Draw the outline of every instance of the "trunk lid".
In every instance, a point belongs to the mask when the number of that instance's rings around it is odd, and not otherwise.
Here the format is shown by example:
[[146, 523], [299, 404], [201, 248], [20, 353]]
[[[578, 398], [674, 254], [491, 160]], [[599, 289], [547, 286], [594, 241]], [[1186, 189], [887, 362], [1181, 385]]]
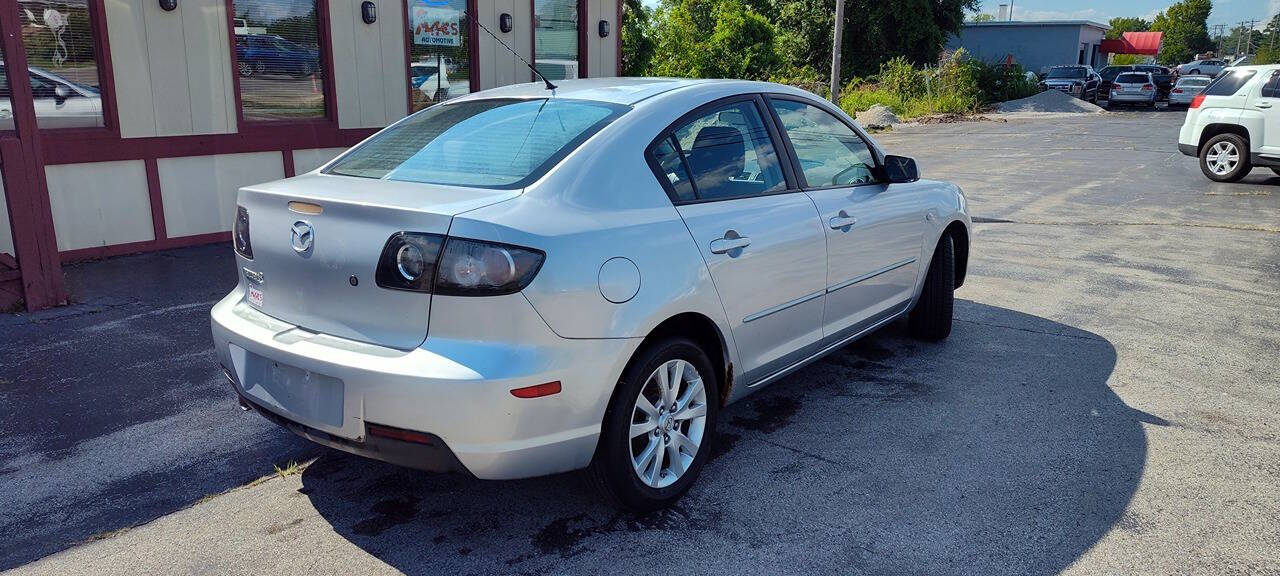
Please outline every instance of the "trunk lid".
[[[380, 288], [375, 282], [375, 271], [384, 245], [393, 234], [403, 231], [447, 234], [453, 215], [519, 196], [520, 190], [481, 189], [320, 174], [310, 174], [298, 177], [240, 189], [237, 203], [248, 211], [253, 260], [238, 257], [240, 278], [250, 304], [268, 315], [307, 330], [400, 349], [413, 349], [427, 338], [431, 294]], [[302, 231], [311, 230], [309, 247], [301, 233], [295, 242], [295, 225]], [[305, 206], [290, 202], [319, 206], [319, 214]]]

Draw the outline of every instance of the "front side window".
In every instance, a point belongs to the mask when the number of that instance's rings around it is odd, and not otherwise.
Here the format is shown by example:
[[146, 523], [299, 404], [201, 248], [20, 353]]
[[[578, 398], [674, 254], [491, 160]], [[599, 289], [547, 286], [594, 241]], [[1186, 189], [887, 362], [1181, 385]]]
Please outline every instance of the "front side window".
[[757, 196], [786, 190], [786, 181], [780, 167], [777, 153], [761, 115], [754, 101], [738, 101], [713, 108], [676, 128], [663, 140], [652, 146], [649, 153], [674, 201], [716, 200]]
[[535, 64], [539, 72], [552, 81], [567, 79], [574, 79], [580, 76], [578, 69], [579, 48], [578, 43], [578, 0], [534, 0], [534, 42]]
[[417, 111], [448, 99], [469, 94], [471, 73], [469, 53], [470, 27], [466, 10], [467, 0], [409, 0], [409, 69], [412, 110]]
[[538, 178], [584, 141], [628, 109], [623, 106], [593, 101], [544, 99], [522, 100], [493, 99], [451, 103], [431, 107], [384, 130], [339, 159], [326, 172], [333, 174], [434, 184], [495, 188], [519, 188]]
[[876, 160], [865, 141], [847, 125], [823, 109], [797, 101], [778, 99], [772, 102], [795, 152], [796, 156], [809, 187], [847, 186], [876, 182], [875, 172]]
[[246, 121], [270, 121], [315, 119], [325, 117], [325, 99], [316, 0], [233, 0], [231, 4], [235, 15], [235, 50], [243, 116]]
[[1272, 72], [1270, 77], [1263, 87], [1262, 86], [1261, 96], [1265, 98], [1280, 98], [1280, 69]]
[[[95, 127], [104, 125], [102, 103], [93, 25], [87, 0], [20, 0], [18, 13], [21, 21], [23, 46], [26, 52], [37, 124], [41, 128]], [[13, 129], [13, 120], [11, 116], [0, 119], [0, 129]]]

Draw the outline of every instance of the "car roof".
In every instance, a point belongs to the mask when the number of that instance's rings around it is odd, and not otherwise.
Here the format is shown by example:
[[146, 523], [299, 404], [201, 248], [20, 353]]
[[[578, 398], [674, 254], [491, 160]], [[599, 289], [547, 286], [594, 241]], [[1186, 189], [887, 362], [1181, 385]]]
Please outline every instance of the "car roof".
[[[740, 93], [767, 92], [809, 94], [793, 87], [774, 83], [741, 80], [717, 79], [648, 78], [640, 77], [612, 77], [572, 80], [552, 81], [557, 87], [553, 94], [557, 98], [597, 101], [632, 106], [644, 101], [679, 89], [697, 87], [728, 89], [737, 88]], [[473, 100], [495, 98], [540, 98], [548, 96], [548, 92], [542, 82], [532, 82], [505, 86], [471, 94], [455, 100]]]
[[1229, 70], [1246, 70], [1263, 71], [1280, 69], [1280, 64], [1267, 64], [1263, 65], [1234, 66], [1227, 69]]

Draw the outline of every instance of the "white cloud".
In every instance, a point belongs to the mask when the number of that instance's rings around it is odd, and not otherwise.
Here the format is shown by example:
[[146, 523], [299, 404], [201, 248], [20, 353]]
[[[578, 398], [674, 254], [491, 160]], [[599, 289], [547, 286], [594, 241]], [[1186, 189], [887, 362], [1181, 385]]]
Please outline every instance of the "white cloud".
[[[1030, 21], [1061, 20], [1092, 20], [1105, 22], [1108, 18], [1103, 17], [1098, 10], [1092, 8], [1070, 11], [1044, 10], [1031, 10], [1018, 8], [1015, 4], [1013, 16], [1013, 20]], [[1272, 0], [1278, 2], [1280, 0]]]

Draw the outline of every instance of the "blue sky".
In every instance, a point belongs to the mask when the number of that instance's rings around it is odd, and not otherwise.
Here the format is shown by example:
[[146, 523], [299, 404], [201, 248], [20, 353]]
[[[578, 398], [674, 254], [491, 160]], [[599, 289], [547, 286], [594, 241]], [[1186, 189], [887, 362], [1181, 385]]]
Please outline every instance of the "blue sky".
[[[1014, 19], [1021, 20], [1085, 19], [1104, 23], [1114, 16], [1138, 16], [1150, 19], [1174, 2], [1169, 0], [1012, 0], [1014, 7]], [[1280, 10], [1280, 0], [1213, 0], [1214, 7], [1209, 19], [1209, 25], [1221, 24], [1236, 25], [1240, 22], [1251, 19], [1259, 19], [1259, 27]], [[994, 14], [999, 4], [1010, 0], [982, 0], [982, 11]], [[645, 4], [655, 6], [659, 0], [644, 0]]]

